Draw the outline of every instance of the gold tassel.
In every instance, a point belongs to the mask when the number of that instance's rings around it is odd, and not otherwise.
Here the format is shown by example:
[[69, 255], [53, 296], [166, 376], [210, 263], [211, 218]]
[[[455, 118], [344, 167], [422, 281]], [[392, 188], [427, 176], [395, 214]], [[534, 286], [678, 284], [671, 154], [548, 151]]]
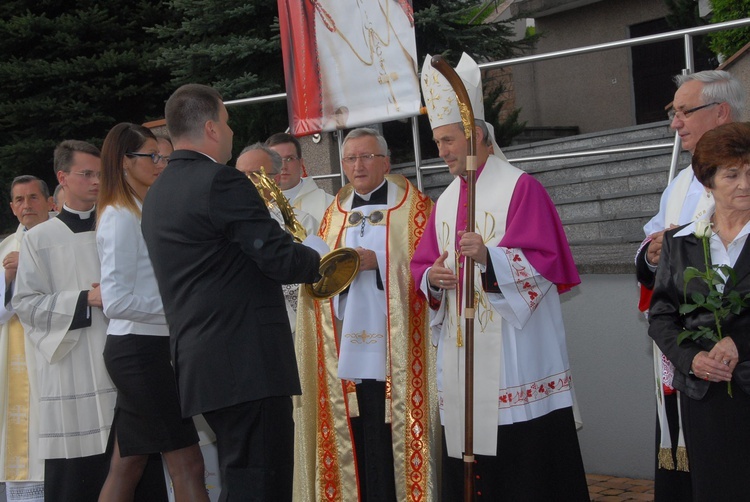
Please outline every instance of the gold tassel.
[[660, 448], [658, 455], [658, 468], [669, 470], [674, 470], [675, 468], [672, 453], [670, 448]]
[[685, 447], [679, 446], [677, 450], [677, 455], [676, 453], [677, 461], [677, 470], [684, 472], [689, 472], [689, 468], [688, 457], [687, 452]]

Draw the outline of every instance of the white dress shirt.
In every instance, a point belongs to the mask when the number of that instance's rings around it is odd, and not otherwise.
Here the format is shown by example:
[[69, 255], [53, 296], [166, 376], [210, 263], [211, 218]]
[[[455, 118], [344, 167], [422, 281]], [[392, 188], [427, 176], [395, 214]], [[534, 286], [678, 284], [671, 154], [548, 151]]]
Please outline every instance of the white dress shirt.
[[97, 248], [101, 263], [101, 293], [104, 313], [110, 320], [107, 335], [124, 335], [128, 334], [168, 336], [169, 332], [160, 295], [152, 266], [140, 227], [140, 219], [130, 210], [120, 207], [107, 206], [100, 216], [97, 226], [96, 236]]

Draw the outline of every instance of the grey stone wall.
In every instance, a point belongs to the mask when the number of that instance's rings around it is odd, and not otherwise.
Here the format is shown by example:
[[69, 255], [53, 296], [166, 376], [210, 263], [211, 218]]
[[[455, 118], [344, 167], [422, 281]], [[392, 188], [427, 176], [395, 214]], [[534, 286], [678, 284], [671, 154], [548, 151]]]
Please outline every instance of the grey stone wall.
[[647, 334], [647, 323], [637, 309], [638, 291], [634, 274], [607, 275], [590, 274], [582, 276], [582, 284], [561, 296], [562, 306], [575, 392], [583, 424], [578, 433], [586, 472], [653, 480], [654, 466], [655, 398], [651, 342]]
[[[528, 126], [579, 126], [581, 134], [635, 125], [629, 48], [623, 48], [584, 55], [556, 59], [513, 67], [517, 106], [523, 108], [519, 120], [526, 121]], [[629, 38], [628, 26], [664, 17], [667, 12], [664, 2], [657, 0], [630, 0], [626, 1], [603, 1], [536, 20], [537, 32], [543, 34], [534, 53], [540, 54], [620, 40]]]
[[[720, 66], [720, 69], [726, 70], [741, 81], [746, 91], [750, 95], [750, 42], [739, 53], [731, 57], [724, 64]], [[742, 119], [744, 121], [750, 121], [750, 99], [747, 98]]]
[[[338, 143], [335, 135], [331, 133], [323, 133], [319, 135], [306, 136], [299, 139], [302, 147], [307, 173], [311, 177], [318, 175], [331, 174], [336, 174], [341, 172], [341, 168], [338, 162]], [[342, 185], [339, 177], [331, 179], [319, 179], [315, 182], [327, 192], [335, 195]]]

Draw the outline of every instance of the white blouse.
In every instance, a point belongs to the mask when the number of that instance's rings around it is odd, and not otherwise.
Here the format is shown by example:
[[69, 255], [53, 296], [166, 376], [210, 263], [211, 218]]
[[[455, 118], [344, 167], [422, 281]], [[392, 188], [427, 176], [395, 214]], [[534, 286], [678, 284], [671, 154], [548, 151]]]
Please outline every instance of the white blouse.
[[110, 336], [131, 334], [161, 336], [168, 336], [169, 332], [158, 287], [140, 226], [140, 219], [129, 210], [121, 207], [108, 206], [104, 210], [97, 225], [96, 235], [97, 247], [101, 265], [101, 293], [104, 313], [110, 320], [107, 332]]
[[[713, 265], [727, 265], [734, 267], [744, 246], [750, 232], [750, 221], [738, 233], [732, 242], [726, 247], [717, 233], [713, 232], [709, 240], [711, 257], [711, 261]], [[693, 234], [696, 230], [696, 224], [693, 222], [675, 234], [675, 238]]]

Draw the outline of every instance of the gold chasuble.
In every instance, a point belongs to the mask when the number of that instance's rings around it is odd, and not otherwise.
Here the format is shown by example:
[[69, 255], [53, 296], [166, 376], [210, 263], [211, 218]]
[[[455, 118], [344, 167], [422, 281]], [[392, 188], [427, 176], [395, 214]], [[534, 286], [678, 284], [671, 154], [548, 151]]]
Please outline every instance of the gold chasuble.
[[15, 314], [8, 323], [8, 357], [9, 365], [7, 377], [8, 390], [7, 395], [7, 403], [5, 457], [5, 480], [12, 481], [29, 479], [29, 442], [37, 439], [29, 437], [29, 425], [30, 389], [26, 361], [25, 341], [23, 327]]
[[[387, 307], [386, 400], [386, 420], [391, 424], [397, 500], [402, 501], [431, 501], [437, 499], [437, 471], [436, 458], [440, 443], [435, 368], [436, 353], [429, 340], [428, 306], [418, 294], [408, 265], [427, 223], [433, 203], [401, 175], [386, 175], [390, 190], [396, 188], [395, 204], [387, 209], [385, 219], [387, 230], [387, 268], [382, 278]], [[302, 288], [299, 303], [295, 342], [303, 396], [295, 398], [295, 448], [294, 499], [300, 501], [359, 501], [357, 469], [349, 418], [359, 416], [354, 382], [338, 379], [338, 364], [340, 325], [334, 315], [333, 299], [314, 301]], [[332, 249], [344, 246], [347, 221], [354, 191], [350, 184], [342, 188], [324, 216], [319, 233]]]
[[[44, 477], [44, 462], [40, 457], [38, 445], [39, 423], [37, 369], [35, 362], [34, 348], [31, 342], [25, 335], [22, 324], [14, 313], [11, 306], [4, 304], [10, 291], [0, 292], [0, 356], [0, 374], [3, 378], [0, 382], [0, 482], [22, 482], [32, 492], [40, 493]], [[0, 243], [0, 259], [11, 252], [19, 251], [26, 231], [24, 225], [19, 225], [15, 233], [9, 236]]]

